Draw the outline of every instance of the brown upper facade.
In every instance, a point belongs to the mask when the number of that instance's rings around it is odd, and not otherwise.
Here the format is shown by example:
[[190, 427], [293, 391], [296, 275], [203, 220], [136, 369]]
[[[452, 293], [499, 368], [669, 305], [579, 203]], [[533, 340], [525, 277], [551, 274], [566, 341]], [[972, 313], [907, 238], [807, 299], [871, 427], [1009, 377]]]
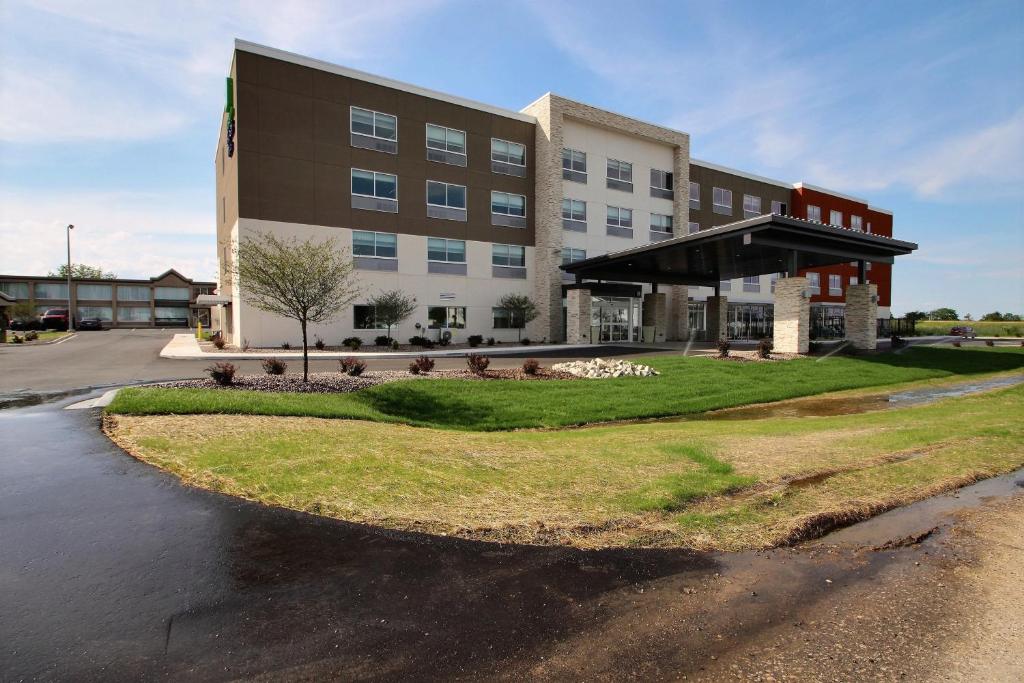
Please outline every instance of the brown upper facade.
[[[790, 184], [736, 171], [705, 162], [691, 160], [689, 181], [691, 190], [690, 194], [689, 221], [704, 230], [766, 213], [778, 213], [788, 215], [792, 188]], [[686, 234], [680, 230], [676, 234]]]
[[[233, 78], [236, 121], [235, 152], [218, 175], [222, 188], [222, 225], [230, 225], [232, 181], [229, 166], [237, 164], [237, 217], [521, 245], [533, 245], [534, 127], [532, 117], [442, 96], [275, 50], [239, 42], [236, 46]], [[464, 187], [464, 210], [445, 211], [433, 206], [428, 217], [427, 181], [452, 184], [451, 199], [458, 205]], [[492, 191], [525, 197], [525, 216], [511, 220], [492, 214]], [[521, 149], [524, 164], [492, 162], [492, 140], [511, 142], [514, 158]], [[435, 126], [433, 133], [449, 128], [452, 153], [428, 145], [428, 124]], [[362, 189], [374, 172], [383, 203], [354, 192], [354, 182]]]

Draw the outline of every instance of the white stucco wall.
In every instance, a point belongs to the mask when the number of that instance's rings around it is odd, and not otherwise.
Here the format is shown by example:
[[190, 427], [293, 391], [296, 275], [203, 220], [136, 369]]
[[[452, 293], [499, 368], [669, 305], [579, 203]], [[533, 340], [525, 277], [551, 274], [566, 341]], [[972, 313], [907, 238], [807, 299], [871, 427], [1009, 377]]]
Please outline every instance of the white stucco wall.
[[[526, 247], [527, 279], [492, 278], [491, 242], [467, 241], [467, 276], [431, 274], [427, 272], [427, 236], [398, 234], [399, 271], [395, 272], [357, 270], [356, 274], [362, 294], [352, 305], [365, 304], [368, 297], [385, 290], [400, 289], [416, 297], [419, 308], [410, 319], [392, 332], [393, 337], [403, 342], [413, 335], [422, 334], [436, 338], [437, 330], [426, 331], [428, 306], [466, 306], [466, 330], [452, 330], [453, 340], [464, 341], [467, 335], [477, 334], [503, 341], [514, 341], [517, 337], [517, 329], [493, 329], [492, 309], [502, 295], [512, 292], [531, 295], [534, 256], [532, 247]], [[260, 311], [241, 299], [237, 287], [233, 290], [236, 339], [235, 344], [247, 340], [251, 346], [275, 347], [286, 341], [294, 345], [301, 342], [301, 332], [297, 322]], [[351, 254], [351, 229], [242, 219], [238, 229], [241, 238], [256, 231], [272, 232], [280, 238], [294, 237], [301, 240], [334, 238]], [[385, 334], [385, 330], [358, 330], [354, 328], [352, 306], [346, 306], [334, 321], [309, 327], [310, 342], [316, 334], [333, 346], [348, 336], [357, 336], [371, 344], [376, 336]], [[452, 299], [442, 299], [441, 294], [452, 295]], [[420, 323], [423, 329], [415, 330], [415, 323]]]

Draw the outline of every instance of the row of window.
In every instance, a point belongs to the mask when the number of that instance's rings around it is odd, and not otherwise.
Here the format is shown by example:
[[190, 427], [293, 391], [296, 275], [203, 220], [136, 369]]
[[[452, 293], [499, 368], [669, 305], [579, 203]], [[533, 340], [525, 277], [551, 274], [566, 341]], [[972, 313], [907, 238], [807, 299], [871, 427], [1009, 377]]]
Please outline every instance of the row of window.
[[[467, 320], [466, 307], [456, 306], [427, 306], [428, 329], [465, 329]], [[355, 305], [353, 309], [353, 329], [366, 330], [387, 330], [387, 325], [377, 321], [375, 307], [368, 305]], [[517, 329], [524, 326], [521, 322], [521, 314], [504, 308], [494, 307], [492, 311], [492, 329]]]
[[[122, 301], [148, 301], [152, 299], [170, 301], [187, 301], [191, 299], [190, 287], [157, 287], [125, 285], [117, 285], [117, 300]], [[113, 298], [114, 286], [99, 284], [76, 284], [76, 298], [80, 300], [90, 300], [94, 301], [109, 300]], [[66, 300], [68, 296], [68, 283], [54, 283], [48, 282], [34, 284], [34, 299], [43, 299]], [[24, 300], [29, 298], [29, 282], [1, 282], [0, 291], [16, 299]]]
[[[812, 221], [821, 222], [821, 208], [817, 205], [807, 205], [806, 215], [807, 219]], [[828, 224], [839, 227], [845, 227], [843, 221], [843, 212], [831, 209]], [[861, 232], [865, 232], [864, 223], [862, 217], [857, 215], [850, 215], [850, 228]], [[871, 234], [871, 223], [867, 222], [866, 232]]]
[[[185, 320], [189, 319], [190, 309], [186, 307], [156, 307], [152, 309], [147, 306], [139, 306], [135, 307], [117, 307], [117, 322], [124, 323], [148, 323], [153, 321], [162, 322]], [[76, 315], [78, 320], [86, 318], [95, 318], [103, 322], [113, 322], [114, 307], [110, 306], [78, 306]], [[54, 307], [47, 305], [40, 305], [35, 308], [37, 314], [42, 314]]]
[[[836, 296], [842, 295], [842, 276], [837, 274], [829, 274], [829, 295]], [[760, 276], [749, 276], [743, 278], [743, 292], [761, 292]], [[821, 294], [820, 273], [808, 271], [807, 276], [810, 289], [812, 294]], [[731, 291], [731, 280], [722, 280], [719, 287], [720, 291]], [[779, 272], [770, 275], [770, 283], [771, 291], [774, 292], [776, 283], [779, 277]], [[850, 276], [849, 285], [856, 285], [858, 281], [857, 276]]]
[[[398, 245], [397, 234], [380, 232], [352, 230], [352, 250], [354, 256], [387, 259], [398, 259]], [[442, 263], [466, 263], [466, 242], [462, 240], [430, 237], [427, 241], [427, 260]], [[526, 248], [520, 245], [492, 244], [492, 266], [526, 267]]]
[[[587, 201], [565, 198], [562, 202], [562, 213], [563, 223], [567, 221], [580, 224], [585, 224], [587, 217]], [[633, 210], [629, 208], [606, 205], [606, 226], [616, 228], [633, 228]], [[670, 215], [651, 213], [649, 226], [652, 231], [663, 233], [672, 233], [673, 219]]]
[[[351, 192], [355, 196], [394, 202], [395, 206], [389, 208], [396, 211], [398, 198], [398, 177], [393, 174], [354, 168], [351, 171]], [[466, 186], [438, 181], [426, 180], [426, 201], [429, 216], [429, 207], [467, 211], [468, 195]], [[491, 214], [526, 218], [526, 195], [491, 190]], [[356, 208], [376, 208], [365, 206], [360, 206]]]
[[[587, 153], [580, 150], [563, 147], [562, 156], [563, 179], [584, 184], [588, 183]], [[606, 188], [633, 192], [633, 163], [621, 160], [609, 158], [606, 161]], [[657, 169], [650, 169], [650, 192], [651, 196], [669, 199], [673, 199], [673, 172]]]
[[[732, 215], [733, 209], [733, 192], [729, 189], [717, 187], [713, 187], [712, 200], [712, 209], [714, 213], [725, 215]], [[763, 215], [762, 198], [755, 195], [743, 194], [743, 207], [744, 218], [749, 218]], [[700, 192], [700, 184], [692, 181], [689, 184], [690, 197], [689, 202], [691, 209], [700, 209], [701, 205]], [[776, 200], [772, 200], [770, 213], [778, 215], [786, 215], [788, 207], [786, 203]]]
[[[390, 153], [397, 153], [398, 133], [397, 116], [353, 106], [350, 109], [350, 131], [353, 136], [353, 145]], [[428, 160], [465, 166], [467, 161], [467, 136], [465, 131], [427, 122], [425, 133], [425, 144]], [[492, 137], [490, 155], [493, 172], [522, 176], [526, 165], [526, 148], [524, 144]], [[431, 150], [442, 153], [431, 155]], [[363, 144], [369, 141], [372, 145]]]

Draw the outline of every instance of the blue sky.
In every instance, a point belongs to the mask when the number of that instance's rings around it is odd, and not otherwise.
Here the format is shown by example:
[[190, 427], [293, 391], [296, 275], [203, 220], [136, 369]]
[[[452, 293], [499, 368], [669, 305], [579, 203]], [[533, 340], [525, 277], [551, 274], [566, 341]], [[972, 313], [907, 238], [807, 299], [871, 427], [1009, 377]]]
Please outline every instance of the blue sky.
[[276, 1], [138, 3], [128, 12], [123, 1], [2, 0], [0, 12], [0, 273], [39, 273], [55, 267], [64, 259], [63, 225], [75, 222], [74, 258], [129, 276], [151, 276], [172, 266], [197, 279], [215, 274], [213, 159], [233, 38], [239, 37], [517, 110], [548, 90], [690, 133], [694, 157], [789, 181], [800, 180], [862, 197], [895, 212], [895, 236], [921, 243], [920, 252], [899, 262], [895, 272], [894, 311], [950, 306], [977, 316], [992, 309], [1024, 311], [1024, 2], [633, 2], [483, 2], [428, 0], [368, 3]]

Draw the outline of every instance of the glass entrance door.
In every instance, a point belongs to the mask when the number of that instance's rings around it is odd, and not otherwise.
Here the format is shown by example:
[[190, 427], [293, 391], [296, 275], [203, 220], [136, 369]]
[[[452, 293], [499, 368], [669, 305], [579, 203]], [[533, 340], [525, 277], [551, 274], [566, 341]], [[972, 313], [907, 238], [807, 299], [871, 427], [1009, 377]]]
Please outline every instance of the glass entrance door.
[[634, 320], [635, 313], [632, 299], [623, 297], [593, 297], [591, 311], [592, 317], [592, 327], [597, 329], [599, 342], [626, 342], [635, 340], [635, 330], [639, 325], [639, 320]]

